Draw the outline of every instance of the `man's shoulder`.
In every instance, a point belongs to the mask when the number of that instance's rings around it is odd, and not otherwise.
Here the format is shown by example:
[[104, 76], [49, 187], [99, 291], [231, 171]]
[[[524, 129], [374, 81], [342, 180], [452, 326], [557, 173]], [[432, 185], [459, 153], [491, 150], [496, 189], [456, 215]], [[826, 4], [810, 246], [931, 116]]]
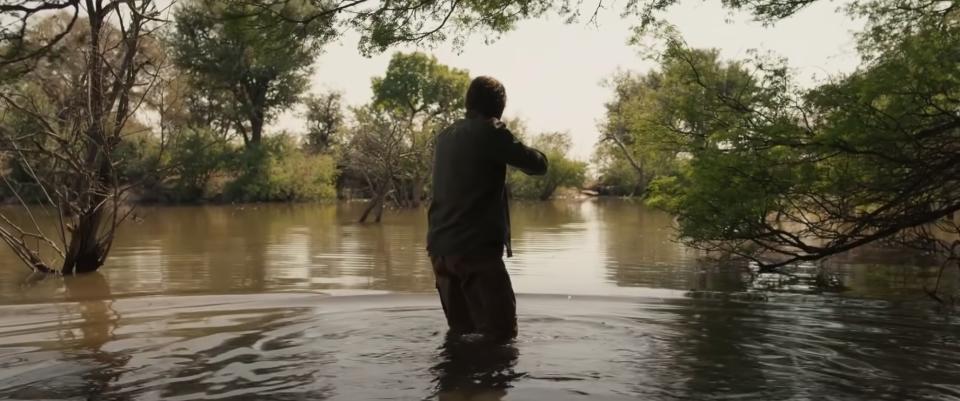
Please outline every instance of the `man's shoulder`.
[[488, 131], [497, 129], [494, 122], [472, 118], [461, 118], [448, 125], [445, 129], [441, 130], [440, 133], [450, 132], [467, 134], [487, 132]]
[[493, 118], [489, 119], [473, 118], [464, 118], [457, 121], [451, 125], [451, 128], [474, 132], [509, 131], [505, 123], [498, 119]]

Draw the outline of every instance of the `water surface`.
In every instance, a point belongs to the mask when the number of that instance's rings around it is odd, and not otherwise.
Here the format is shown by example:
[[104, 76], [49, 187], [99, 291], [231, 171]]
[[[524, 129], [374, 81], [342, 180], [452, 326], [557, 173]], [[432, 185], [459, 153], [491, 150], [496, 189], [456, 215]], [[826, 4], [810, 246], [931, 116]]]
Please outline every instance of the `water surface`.
[[825, 277], [848, 290], [813, 286], [816, 266], [802, 266], [797, 277], [752, 277], [746, 269], [701, 262], [701, 254], [670, 240], [670, 217], [629, 202], [601, 201], [518, 204], [513, 208], [516, 257], [507, 262], [519, 295], [521, 335], [514, 345], [483, 348], [447, 342], [424, 247], [425, 219], [423, 211], [390, 211], [381, 225], [353, 223], [362, 204], [144, 208], [123, 231], [102, 274], [61, 278], [33, 278], [5, 250], [0, 252], [0, 399], [203, 399], [450, 399], [503, 400], [736, 399], [759, 400], [960, 399], [960, 325], [926, 298], [921, 288], [931, 286], [938, 270], [905, 253], [871, 249], [838, 258], [824, 266]]

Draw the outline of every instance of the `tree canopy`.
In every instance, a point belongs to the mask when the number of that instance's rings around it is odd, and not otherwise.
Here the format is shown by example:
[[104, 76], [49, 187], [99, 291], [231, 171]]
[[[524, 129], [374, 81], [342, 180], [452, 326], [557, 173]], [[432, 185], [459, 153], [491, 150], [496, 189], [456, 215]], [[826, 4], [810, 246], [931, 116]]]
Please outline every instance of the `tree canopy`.
[[[672, 147], [689, 158], [681, 162], [678, 174], [659, 177], [652, 184], [651, 202], [678, 216], [680, 236], [693, 246], [733, 253], [770, 267], [801, 261], [818, 259], [877, 241], [890, 241], [948, 254], [948, 260], [956, 260], [958, 244], [955, 212], [960, 209], [960, 184], [957, 166], [960, 161], [960, 85], [956, 72], [960, 33], [953, 4], [908, 2], [913, 9], [878, 1], [851, 5], [851, 9], [868, 16], [870, 29], [859, 36], [865, 62], [854, 72], [807, 90], [798, 86], [783, 61], [764, 59], [741, 63], [705, 59], [703, 51], [688, 48], [677, 38], [670, 39], [659, 69], [666, 80], [674, 73], [690, 90], [673, 90], [666, 119], [645, 119], [655, 126], [638, 128], [654, 145]], [[660, 106], [644, 106], [634, 114], [659, 113]], [[779, 8], [760, 8], [758, 13], [777, 17]], [[648, 138], [659, 131], [667, 135]]]
[[412, 53], [395, 53], [391, 59], [384, 76], [373, 78], [371, 86], [374, 94], [374, 104], [410, 119], [418, 120], [423, 124], [434, 124], [438, 122], [449, 122], [463, 112], [465, 92], [469, 83], [469, 76], [466, 71], [441, 64], [435, 57], [421, 52]]
[[406, 183], [395, 188], [402, 203], [409, 206], [418, 206], [425, 196], [424, 189], [431, 174], [434, 138], [438, 131], [458, 118], [464, 112], [464, 98], [470, 79], [467, 71], [440, 64], [435, 57], [419, 52], [394, 54], [383, 77], [375, 77], [372, 81], [373, 98], [372, 105], [383, 111], [399, 126], [404, 138], [405, 154], [403, 162], [405, 166], [399, 179]]
[[191, 0], [180, 5], [175, 14], [175, 28], [170, 37], [170, 51], [179, 68], [190, 75], [193, 88], [210, 103], [229, 98], [225, 109], [234, 128], [247, 144], [257, 145], [261, 141], [264, 124], [270, 120], [277, 109], [294, 104], [307, 86], [312, 63], [324, 44], [333, 37], [332, 17], [314, 19], [307, 23], [298, 24], [288, 21], [315, 13], [320, 10], [306, 2], [290, 1], [268, 6], [271, 12], [258, 12], [260, 7], [235, 1], [215, 0]]
[[305, 118], [307, 122], [307, 131], [305, 135], [306, 146], [314, 153], [329, 152], [333, 146], [340, 144], [342, 132], [345, 124], [345, 118], [342, 101], [342, 94], [338, 92], [331, 92], [307, 98], [304, 102], [306, 109]]
[[518, 170], [512, 169], [508, 172], [508, 182], [511, 196], [515, 198], [540, 200], [544, 201], [552, 198], [557, 189], [564, 187], [580, 188], [585, 181], [586, 171], [586, 163], [568, 158], [568, 154], [572, 146], [569, 134], [561, 132], [543, 133], [529, 138], [521, 130], [516, 130], [514, 134], [522, 137], [526, 144], [543, 152], [547, 158], [549, 165], [547, 172], [542, 176], [530, 176]]

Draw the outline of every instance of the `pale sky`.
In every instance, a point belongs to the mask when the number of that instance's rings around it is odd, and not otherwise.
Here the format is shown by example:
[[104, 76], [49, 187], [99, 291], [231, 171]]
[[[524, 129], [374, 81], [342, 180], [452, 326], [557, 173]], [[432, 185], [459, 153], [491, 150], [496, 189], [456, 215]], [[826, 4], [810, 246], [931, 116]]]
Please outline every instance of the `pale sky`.
[[[468, 70], [471, 76], [488, 75], [498, 78], [507, 88], [508, 102], [505, 117], [522, 117], [532, 133], [548, 131], [568, 131], [575, 145], [571, 156], [585, 161], [589, 160], [598, 136], [597, 123], [603, 116], [603, 104], [611, 98], [611, 90], [601, 84], [615, 72], [626, 70], [641, 72], [649, 70], [653, 65], [641, 57], [636, 48], [626, 44], [635, 20], [621, 20], [614, 9], [600, 14], [599, 25], [585, 23], [566, 24], [559, 18], [523, 21], [492, 44], [483, 44], [483, 37], [473, 37], [458, 52], [448, 42], [423, 50], [435, 55], [441, 63]], [[720, 4], [688, 1], [664, 14], [668, 21], [677, 26], [690, 46], [720, 48], [723, 58], [740, 59], [749, 58], [748, 50], [771, 51], [787, 58], [798, 75], [808, 82], [853, 70], [858, 63], [853, 35], [863, 26], [837, 10], [839, 2], [819, 2], [795, 16], [767, 29], [744, 14], [732, 14], [720, 8]], [[384, 74], [391, 55], [396, 51], [413, 51], [413, 47], [397, 48], [371, 58], [362, 57], [357, 50], [357, 35], [349, 34], [329, 46], [317, 61], [312, 81], [312, 91], [340, 90], [349, 105], [361, 105], [371, 99], [370, 78]], [[273, 126], [296, 132], [304, 131], [299, 111], [290, 111], [280, 116]]]

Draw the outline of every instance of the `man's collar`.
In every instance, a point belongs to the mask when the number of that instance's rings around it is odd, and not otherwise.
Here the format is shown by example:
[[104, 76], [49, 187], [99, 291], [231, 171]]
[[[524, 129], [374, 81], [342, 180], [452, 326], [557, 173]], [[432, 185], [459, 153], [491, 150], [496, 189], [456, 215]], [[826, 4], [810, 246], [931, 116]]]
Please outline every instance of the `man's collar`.
[[470, 119], [477, 119], [487, 121], [491, 120], [494, 121], [500, 121], [500, 118], [494, 117], [490, 117], [483, 114], [474, 110], [467, 110], [465, 114], [465, 118]]

